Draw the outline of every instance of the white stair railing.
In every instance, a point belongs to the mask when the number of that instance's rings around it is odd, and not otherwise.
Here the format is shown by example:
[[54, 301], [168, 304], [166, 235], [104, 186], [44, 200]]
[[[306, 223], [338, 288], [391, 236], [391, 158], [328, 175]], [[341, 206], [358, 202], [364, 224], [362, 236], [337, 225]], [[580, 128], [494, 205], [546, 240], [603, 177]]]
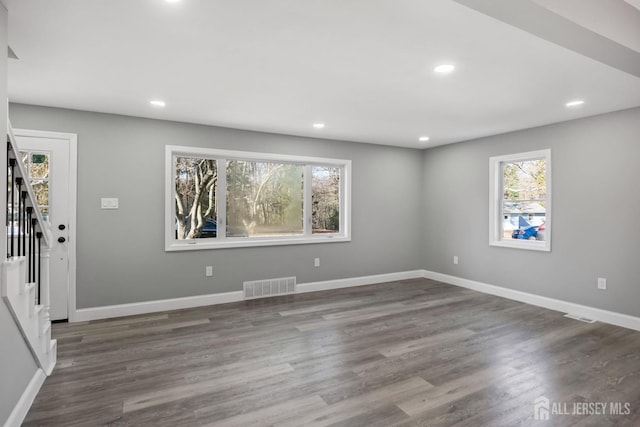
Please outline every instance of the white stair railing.
[[49, 279], [49, 257], [51, 245], [50, 225], [44, 220], [40, 212], [35, 194], [9, 124], [7, 139], [7, 165], [6, 212], [7, 258], [2, 264], [0, 293], [13, 316], [39, 365], [48, 376], [56, 363], [57, 342], [51, 338]]

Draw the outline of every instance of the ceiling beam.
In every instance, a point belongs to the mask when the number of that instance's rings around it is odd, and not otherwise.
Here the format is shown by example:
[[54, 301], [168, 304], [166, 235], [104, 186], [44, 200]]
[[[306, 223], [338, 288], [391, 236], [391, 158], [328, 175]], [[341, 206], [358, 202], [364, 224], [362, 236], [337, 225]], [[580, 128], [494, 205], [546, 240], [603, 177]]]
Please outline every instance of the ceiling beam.
[[587, 29], [529, 0], [453, 0], [458, 3], [551, 42], [598, 61], [640, 78], [640, 53], [635, 51], [597, 33]]
[[625, 0], [627, 3], [635, 7], [640, 10], [640, 0]]

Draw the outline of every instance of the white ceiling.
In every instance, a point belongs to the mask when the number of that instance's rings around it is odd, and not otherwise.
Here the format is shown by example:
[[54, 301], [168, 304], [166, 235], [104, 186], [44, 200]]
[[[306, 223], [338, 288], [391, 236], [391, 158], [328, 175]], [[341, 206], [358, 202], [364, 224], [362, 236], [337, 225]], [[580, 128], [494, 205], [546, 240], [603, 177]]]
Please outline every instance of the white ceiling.
[[[5, 0], [9, 11], [9, 43], [20, 59], [9, 61], [9, 98], [16, 102], [299, 135], [411, 147], [429, 147], [633, 107], [640, 105], [640, 72], [636, 72], [640, 54], [599, 33], [580, 29], [563, 33], [563, 26], [576, 25], [563, 17], [536, 24], [552, 35], [533, 35], [520, 23], [507, 23], [476, 0], [183, 0], [177, 4], [159, 0]], [[448, 76], [436, 75], [432, 68], [441, 63], [453, 63], [458, 68]], [[151, 98], [163, 98], [167, 105], [163, 110], [148, 105]], [[564, 104], [577, 98], [586, 101], [582, 107], [567, 110]], [[312, 128], [314, 122], [327, 123], [322, 131]], [[417, 142], [422, 134], [432, 137], [427, 144]], [[510, 7], [529, 0], [508, 0]], [[570, 43], [561, 42], [562, 34], [570, 34]], [[640, 15], [640, 11], [621, 0], [607, 0], [621, 2]], [[502, 2], [491, 0], [490, 8]], [[632, 28], [625, 37], [635, 37]]]

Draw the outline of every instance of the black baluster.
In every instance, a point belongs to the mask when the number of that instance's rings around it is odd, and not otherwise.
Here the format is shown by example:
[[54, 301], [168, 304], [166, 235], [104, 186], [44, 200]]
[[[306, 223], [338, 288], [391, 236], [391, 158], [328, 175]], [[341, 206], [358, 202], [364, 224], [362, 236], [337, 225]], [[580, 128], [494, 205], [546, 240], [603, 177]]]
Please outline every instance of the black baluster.
[[16, 159], [12, 158], [9, 160], [11, 171], [11, 204], [10, 227], [10, 249], [8, 257], [12, 257], [14, 252], [14, 226], [13, 228], [15, 199], [14, 192], [15, 180], [14, 176], [16, 161]]
[[33, 207], [29, 206], [26, 209], [27, 219], [27, 223], [26, 232], [27, 230], [29, 235], [28, 244], [28, 252], [27, 250], [28, 258], [28, 282], [32, 283], [33, 279], [32, 274], [32, 265], [34, 261], [33, 259], [32, 248], [33, 250], [31, 236], [33, 233], [33, 223], [32, 221]]
[[26, 207], [26, 203], [28, 192], [23, 190], [21, 194], [22, 200], [22, 222], [23, 226], [22, 235], [22, 255], [26, 257], [26, 237], [28, 224], [27, 222]]
[[[7, 182], [6, 180], [7, 185], [6, 204], [6, 219], [7, 233], [9, 233], [10, 228], [11, 224], [11, 220], [9, 214], [9, 204], [12, 184], [10, 184], [12, 179], [11, 172], [11, 159], [9, 155], [11, 150], [11, 146], [10, 141], [7, 141]], [[7, 258], [11, 257], [10, 256], [10, 243], [8, 238], [7, 241]]]
[[38, 261], [37, 282], [37, 304], [40, 304], [40, 297], [41, 275], [41, 256], [42, 258], [41, 246], [42, 232], [37, 232], [36, 236], [38, 241], [38, 255], [37, 257]]
[[22, 191], [21, 189], [23, 181], [23, 177], [17, 177], [15, 178], [18, 188], [17, 194], [18, 204], [18, 216], [17, 239], [18, 243], [17, 248], [17, 253], [19, 257], [21, 254], [21, 243], [20, 234], [22, 230], [22, 200], [21, 196]]
[[33, 281], [35, 281], [36, 273], [36, 237], [35, 228], [37, 224], [37, 218], [32, 218], [31, 221], [31, 231], [30, 236], [32, 251], [33, 256], [32, 257], [33, 260], [31, 264], [32, 270], [31, 276]]

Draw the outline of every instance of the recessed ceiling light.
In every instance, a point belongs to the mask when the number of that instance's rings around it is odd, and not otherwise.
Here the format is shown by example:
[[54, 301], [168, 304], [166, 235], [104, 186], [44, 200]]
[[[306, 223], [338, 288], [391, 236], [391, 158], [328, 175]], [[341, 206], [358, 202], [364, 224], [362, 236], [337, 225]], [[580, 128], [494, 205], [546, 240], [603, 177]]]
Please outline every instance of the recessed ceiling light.
[[430, 140], [430, 137], [426, 136], [421, 136], [420, 138], [419, 136], [419, 141], [422, 142], [426, 142]]
[[180, 1], [181, 0], [164, 0], [168, 3], [176, 3]]
[[576, 100], [569, 102], [565, 104], [567, 108], [568, 107], [576, 107], [581, 105], [585, 103], [584, 102], [583, 100]]
[[151, 100], [150, 103], [152, 106], [161, 108], [166, 106], [166, 104], [165, 102], [161, 100], [155, 99], [156, 100]]
[[455, 66], [451, 64], [443, 64], [436, 66], [434, 69], [435, 72], [445, 74], [443, 73], [448, 73], [452, 72], [455, 68]]
[[325, 126], [325, 124], [323, 123], [314, 123], [313, 126], [315, 129], [323, 129]]

